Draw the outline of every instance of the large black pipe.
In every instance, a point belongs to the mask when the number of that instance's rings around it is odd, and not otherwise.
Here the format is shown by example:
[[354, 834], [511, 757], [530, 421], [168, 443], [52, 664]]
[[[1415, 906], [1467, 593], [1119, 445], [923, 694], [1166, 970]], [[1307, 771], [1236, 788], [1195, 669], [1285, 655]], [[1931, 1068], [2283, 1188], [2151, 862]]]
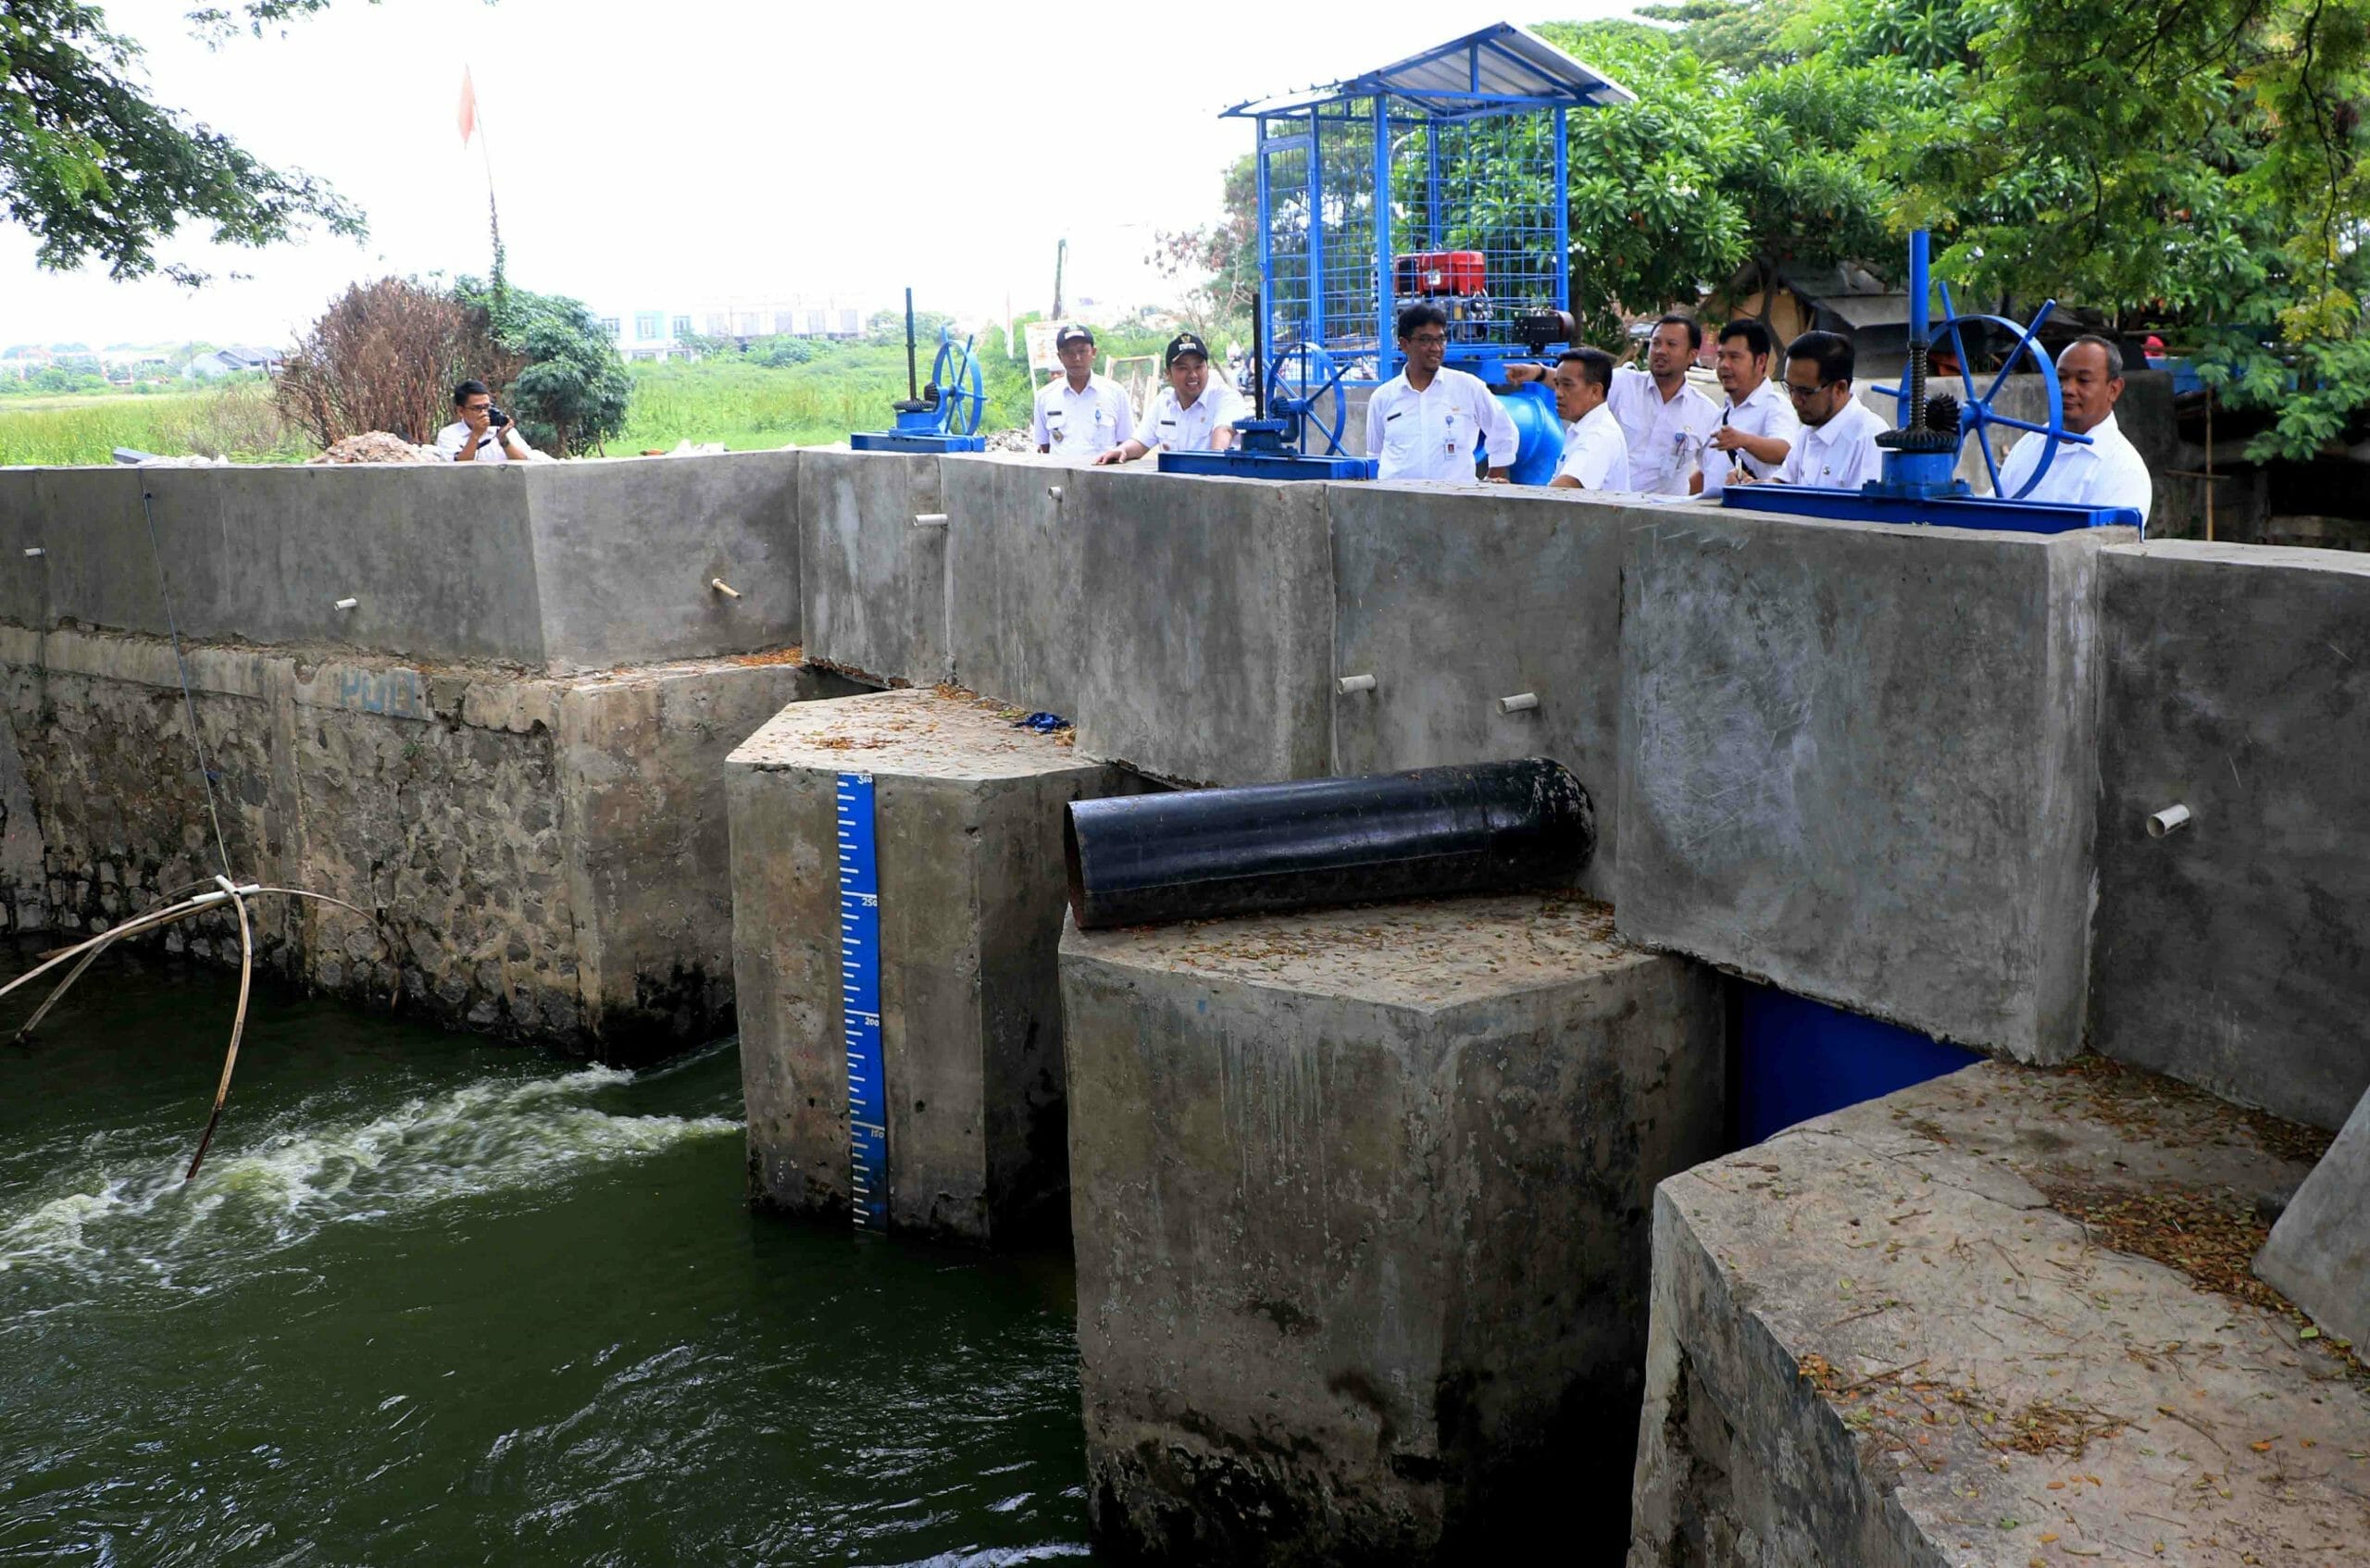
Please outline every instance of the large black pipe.
[[1556, 761], [1529, 759], [1356, 777], [1080, 801], [1067, 807], [1065, 843], [1071, 910], [1081, 930], [1314, 906], [1568, 885], [1592, 855], [1595, 839], [1592, 804], [1580, 783]]

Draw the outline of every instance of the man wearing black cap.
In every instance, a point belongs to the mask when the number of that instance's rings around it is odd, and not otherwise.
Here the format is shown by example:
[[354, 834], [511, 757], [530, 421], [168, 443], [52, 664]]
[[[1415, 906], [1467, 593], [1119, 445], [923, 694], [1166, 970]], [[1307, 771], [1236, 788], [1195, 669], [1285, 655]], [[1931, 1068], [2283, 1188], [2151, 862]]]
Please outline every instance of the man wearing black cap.
[[1163, 359], [1169, 384], [1159, 392], [1137, 433], [1097, 457], [1099, 465], [1135, 461], [1153, 450], [1191, 451], [1227, 450], [1234, 441], [1233, 422], [1248, 413], [1239, 394], [1223, 383], [1211, 384], [1207, 346], [1196, 334], [1181, 331], [1167, 343]]
[[1055, 335], [1056, 353], [1065, 375], [1039, 391], [1035, 400], [1033, 429], [1038, 451], [1068, 457], [1096, 458], [1132, 434], [1133, 415], [1126, 392], [1109, 379], [1091, 372], [1096, 342], [1090, 329], [1070, 323], [1062, 327]]

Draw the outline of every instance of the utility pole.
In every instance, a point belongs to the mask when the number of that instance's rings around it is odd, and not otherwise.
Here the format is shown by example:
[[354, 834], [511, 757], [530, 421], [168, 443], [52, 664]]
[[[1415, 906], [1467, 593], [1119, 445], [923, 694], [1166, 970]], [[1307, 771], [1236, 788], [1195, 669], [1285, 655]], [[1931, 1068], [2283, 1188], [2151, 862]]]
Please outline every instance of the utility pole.
[[1066, 238], [1063, 237], [1057, 243], [1056, 265], [1051, 318], [1058, 323], [1062, 316], [1063, 310], [1062, 290], [1064, 265], [1066, 260]]

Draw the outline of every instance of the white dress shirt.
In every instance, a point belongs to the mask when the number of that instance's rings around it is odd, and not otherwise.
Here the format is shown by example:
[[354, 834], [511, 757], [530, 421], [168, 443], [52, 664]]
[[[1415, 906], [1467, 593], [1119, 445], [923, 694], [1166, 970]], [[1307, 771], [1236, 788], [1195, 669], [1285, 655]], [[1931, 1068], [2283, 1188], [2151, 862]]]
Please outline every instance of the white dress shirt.
[[1211, 450], [1213, 434], [1221, 428], [1230, 428], [1236, 420], [1249, 417], [1249, 410], [1240, 394], [1213, 376], [1191, 407], [1180, 407], [1174, 387], [1162, 386], [1132, 438], [1153, 450], [1195, 452]]
[[1826, 425], [1804, 427], [1776, 478], [1785, 483], [1858, 491], [1865, 483], [1881, 478], [1881, 449], [1876, 445], [1875, 437], [1890, 428], [1884, 419], [1853, 397]]
[[1717, 426], [1720, 405], [1691, 386], [1682, 383], [1677, 394], [1665, 399], [1650, 373], [1628, 367], [1616, 367], [1606, 403], [1625, 432], [1629, 449], [1630, 489], [1644, 492], [1682, 495], [1690, 492], [1690, 481], [1707, 437]]
[[1557, 476], [1569, 476], [1588, 491], [1628, 491], [1632, 489], [1627, 435], [1606, 404], [1601, 404], [1581, 419], [1566, 427], [1565, 452]]
[[[1790, 444], [1800, 441], [1802, 428], [1781, 384], [1766, 377], [1746, 398], [1727, 404], [1714, 430], [1727, 425], [1751, 436], [1774, 438]], [[1766, 479], [1778, 472], [1783, 461], [1765, 463], [1740, 449], [1728, 454], [1707, 445], [1703, 456], [1703, 497], [1717, 497], [1724, 492], [1733, 465], [1742, 467], [1757, 479]]]
[[1377, 388], [1367, 406], [1366, 454], [1378, 459], [1378, 479], [1474, 480], [1477, 440], [1485, 437], [1492, 467], [1511, 467], [1519, 441], [1512, 418], [1480, 380], [1467, 373], [1442, 367], [1420, 393], [1408, 383], [1403, 373]]
[[[471, 461], [481, 464], [511, 462], [515, 460], [505, 449], [515, 426], [505, 426], [500, 429], [490, 428], [478, 441], [477, 450]], [[449, 461], [456, 461], [469, 437], [469, 428], [465, 421], [455, 420], [440, 430], [435, 444], [437, 451]]]
[[[2096, 506], [2128, 506], [2137, 510], [2145, 523], [2152, 500], [2152, 479], [2145, 464], [2111, 414], [2089, 431], [2090, 444], [2060, 443], [2038, 486], [2024, 499]], [[2000, 467], [2001, 494], [2014, 498], [2037, 467], [2047, 439], [2028, 432], [2010, 450]]]
[[1054, 455], [1093, 458], [1129, 438], [1133, 431], [1133, 416], [1126, 392], [1112, 380], [1098, 374], [1091, 374], [1084, 391], [1072, 392], [1066, 375], [1040, 389], [1035, 398], [1033, 429], [1036, 445], [1048, 447]]

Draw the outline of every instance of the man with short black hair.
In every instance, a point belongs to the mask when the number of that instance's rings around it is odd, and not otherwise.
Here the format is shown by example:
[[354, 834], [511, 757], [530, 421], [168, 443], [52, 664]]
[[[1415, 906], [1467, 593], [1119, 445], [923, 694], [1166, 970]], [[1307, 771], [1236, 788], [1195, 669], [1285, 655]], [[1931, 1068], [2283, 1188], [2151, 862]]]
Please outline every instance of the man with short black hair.
[[454, 392], [455, 409], [459, 417], [440, 431], [435, 443], [439, 454], [455, 462], [499, 463], [531, 460], [534, 455], [507, 415], [493, 407], [489, 391], [484, 382], [470, 379], [460, 383]]
[[[1854, 349], [1850, 341], [1835, 333], [1815, 330], [1800, 335], [1789, 345], [1785, 386], [1803, 429], [1770, 482], [1853, 490], [1881, 477], [1881, 452], [1874, 438], [1890, 427], [1853, 396]], [[1728, 483], [1745, 482], [1742, 475], [1731, 475]]]
[[1067, 323], [1055, 332], [1055, 350], [1065, 374], [1038, 392], [1034, 400], [1033, 429], [1038, 453], [1093, 460], [1132, 435], [1133, 415], [1127, 394], [1116, 382], [1092, 371], [1096, 342], [1090, 328]]
[[1753, 480], [1770, 479], [1784, 462], [1802, 429], [1785, 394], [1767, 376], [1774, 343], [1768, 330], [1760, 321], [1740, 317], [1721, 329], [1717, 341], [1716, 372], [1728, 401], [1708, 441], [1698, 482], [1703, 496], [1718, 498], [1734, 473], [1741, 471]]
[[[2057, 362], [2064, 429], [2090, 438], [2089, 444], [2059, 443], [2039, 483], [2023, 499], [2098, 506], [2121, 506], [2135, 509], [2145, 523], [2152, 501], [2152, 480], [2145, 463], [2117, 424], [2114, 410], [2124, 388], [2122, 355], [2117, 346], [2105, 338], [2085, 334], [2060, 351]], [[2014, 498], [2037, 468], [2048, 438], [2027, 432], [2007, 454], [1999, 469], [2001, 493]]]
[[1490, 481], [1504, 482], [1519, 441], [1512, 418], [1478, 377], [1444, 367], [1448, 318], [1438, 306], [1418, 303], [1401, 311], [1396, 323], [1397, 342], [1406, 362], [1403, 371], [1375, 390], [1366, 411], [1366, 453], [1378, 459], [1379, 479], [1474, 480], [1478, 442], [1486, 442]]
[[1627, 437], [1606, 403], [1615, 368], [1612, 356], [1598, 349], [1584, 346], [1563, 353], [1552, 377], [1559, 414], [1566, 422], [1565, 451], [1557, 472], [1550, 481], [1550, 488], [1578, 488], [1593, 491], [1625, 491], [1631, 488]]
[[1686, 371], [1702, 347], [1702, 326], [1691, 317], [1674, 311], [1659, 318], [1648, 342], [1645, 370], [1626, 367], [1616, 369], [1608, 401], [1628, 439], [1632, 488], [1642, 492], [1679, 495], [1690, 494], [1699, 456], [1718, 421], [1719, 405], [1687, 383]]
[[1134, 461], [1155, 450], [1184, 451], [1225, 451], [1234, 443], [1234, 422], [1249, 414], [1240, 396], [1221, 380], [1212, 381], [1207, 345], [1192, 332], [1179, 332], [1166, 345], [1163, 359], [1169, 384], [1159, 391], [1137, 432], [1095, 458], [1098, 465]]

